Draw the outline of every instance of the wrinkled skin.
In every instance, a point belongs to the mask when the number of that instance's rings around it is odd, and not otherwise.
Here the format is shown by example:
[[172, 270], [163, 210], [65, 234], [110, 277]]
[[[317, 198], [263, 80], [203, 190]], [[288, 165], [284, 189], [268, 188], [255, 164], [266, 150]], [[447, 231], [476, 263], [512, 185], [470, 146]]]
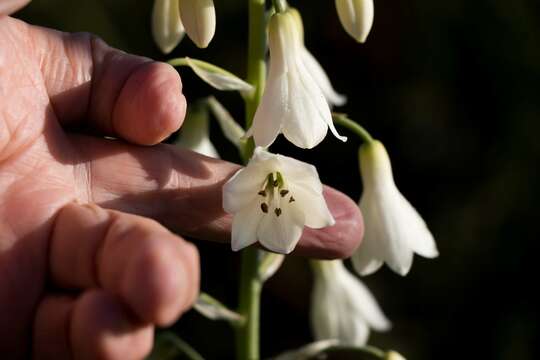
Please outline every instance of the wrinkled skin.
[[[181, 126], [186, 107], [180, 79], [175, 70], [167, 65], [115, 50], [88, 34], [68, 34], [31, 26], [0, 14], [0, 353], [2, 358], [77, 359], [141, 359], [151, 350], [154, 326], [169, 325], [193, 304], [198, 292], [199, 276], [198, 254], [195, 247], [170, 231], [195, 238], [227, 242], [230, 236], [231, 218], [222, 212], [221, 186], [238, 169], [237, 165], [209, 158], [159, 143]], [[302, 255], [326, 258], [346, 257], [357, 247], [362, 235], [362, 220], [356, 204], [339, 192], [326, 187], [325, 196], [337, 222], [332, 228], [305, 231], [296, 251]]]

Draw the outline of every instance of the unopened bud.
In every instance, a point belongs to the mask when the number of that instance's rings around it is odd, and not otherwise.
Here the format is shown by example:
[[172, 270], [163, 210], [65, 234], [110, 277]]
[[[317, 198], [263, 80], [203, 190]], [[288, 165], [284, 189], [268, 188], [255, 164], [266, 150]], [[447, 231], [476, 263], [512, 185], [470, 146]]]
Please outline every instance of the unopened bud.
[[160, 49], [164, 54], [168, 54], [177, 46], [184, 36], [185, 32], [180, 17], [179, 4], [178, 0], [155, 0], [152, 15], [152, 33], [154, 40]]
[[373, 0], [336, 0], [336, 6], [339, 18], [347, 33], [359, 42], [364, 43], [372, 27], [374, 16], [374, 5]]
[[213, 0], [180, 0], [180, 11], [183, 24], [190, 39], [200, 48], [206, 48], [212, 39], [215, 33], [216, 23], [216, 15]]

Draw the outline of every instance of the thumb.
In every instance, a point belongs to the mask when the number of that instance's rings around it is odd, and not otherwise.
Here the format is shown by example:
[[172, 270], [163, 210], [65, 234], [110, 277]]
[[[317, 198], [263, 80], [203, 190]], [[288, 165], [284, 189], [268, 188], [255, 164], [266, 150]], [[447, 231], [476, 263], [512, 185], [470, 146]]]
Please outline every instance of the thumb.
[[4, 0], [0, 1], [0, 16], [7, 15], [9, 15], [17, 11], [27, 5], [31, 0]]

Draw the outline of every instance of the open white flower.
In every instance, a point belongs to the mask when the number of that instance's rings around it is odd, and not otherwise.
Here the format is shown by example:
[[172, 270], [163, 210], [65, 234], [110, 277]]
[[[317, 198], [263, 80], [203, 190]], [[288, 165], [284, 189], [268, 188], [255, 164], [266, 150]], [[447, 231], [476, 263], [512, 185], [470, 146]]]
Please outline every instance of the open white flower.
[[330, 106], [341, 106], [345, 104], [347, 100], [346, 96], [340, 94], [334, 89], [328, 76], [322, 66], [306, 47], [304, 41], [304, 33], [303, 22], [299, 11], [294, 8], [289, 8], [289, 10], [294, 17], [296, 24], [297, 30], [299, 33], [302, 44], [301, 54], [302, 60], [306, 68], [322, 91], [325, 98]]
[[155, 0], [154, 3], [152, 15], [152, 33], [154, 40], [160, 49], [165, 54], [169, 54], [179, 43], [185, 35], [185, 31], [180, 18], [179, 0]]
[[383, 313], [370, 291], [361, 281], [348, 271], [340, 259], [331, 261], [311, 261], [315, 271], [314, 286], [312, 294], [311, 319], [313, 329], [316, 340], [331, 339], [338, 339], [341, 344], [355, 346], [364, 346], [367, 342], [370, 330], [385, 331], [392, 326]]
[[195, 44], [198, 48], [206, 48], [214, 36], [216, 27], [216, 17], [214, 4], [213, 0], [179, 0], [181, 18], [188, 36]]
[[373, 0], [336, 0], [336, 6], [339, 18], [346, 32], [360, 43], [364, 43], [366, 40], [372, 27], [374, 18], [374, 4]]
[[288, 12], [274, 14], [270, 20], [269, 29], [270, 65], [268, 78], [261, 103], [256, 111], [251, 128], [247, 131], [247, 136], [253, 136], [256, 146], [268, 147], [274, 142], [279, 133], [283, 133], [288, 140], [300, 148], [312, 148], [320, 143], [325, 137], [329, 126], [332, 133], [342, 141], [346, 141], [345, 137], [340, 136], [334, 126], [329, 106], [320, 88], [306, 67], [302, 59], [303, 44], [296, 27], [294, 16]]
[[236, 251], [248, 246], [258, 241], [266, 248], [272, 251], [286, 254], [291, 252], [295, 247], [302, 233], [304, 225], [316, 229], [333, 225], [335, 221], [329, 211], [322, 193], [323, 189], [315, 167], [292, 158], [280, 155], [272, 154], [257, 146], [252, 158], [246, 167], [240, 170], [223, 186], [223, 206], [225, 211], [233, 215], [231, 248]]
[[375, 140], [361, 146], [359, 153], [361, 173], [364, 188], [360, 203], [360, 207], [363, 213], [365, 225], [365, 234], [362, 243], [352, 258], [355, 269], [362, 275], [368, 275], [378, 270], [384, 262], [394, 271], [401, 275], [407, 275], [412, 265], [414, 252], [426, 258], [433, 258], [438, 256], [438, 251], [433, 237], [422, 218], [412, 206], [399, 191], [394, 182], [390, 160], [385, 148], [381, 142]]

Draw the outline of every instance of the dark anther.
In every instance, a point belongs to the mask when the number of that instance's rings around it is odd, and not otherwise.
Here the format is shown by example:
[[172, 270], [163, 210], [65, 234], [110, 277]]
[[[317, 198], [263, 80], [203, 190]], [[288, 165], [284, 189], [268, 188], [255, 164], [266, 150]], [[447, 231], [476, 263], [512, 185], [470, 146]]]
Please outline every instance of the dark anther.
[[258, 195], [262, 195], [261, 196], [265, 197], [267, 196], [266, 191], [262, 190], [258, 192]]
[[281, 215], [282, 211], [280, 208], [276, 208], [275, 211], [276, 216], [279, 217]]
[[274, 180], [273, 182], [273, 186], [276, 187], [279, 185], [279, 181], [278, 180]]
[[280, 195], [283, 197], [287, 195], [289, 192], [288, 190], [284, 189], [280, 191]]
[[263, 212], [264, 213], [268, 213], [268, 205], [265, 203], [261, 203], [261, 209]]
[[291, 203], [295, 201], [294, 197], [291, 196], [289, 200], [289, 203]]

